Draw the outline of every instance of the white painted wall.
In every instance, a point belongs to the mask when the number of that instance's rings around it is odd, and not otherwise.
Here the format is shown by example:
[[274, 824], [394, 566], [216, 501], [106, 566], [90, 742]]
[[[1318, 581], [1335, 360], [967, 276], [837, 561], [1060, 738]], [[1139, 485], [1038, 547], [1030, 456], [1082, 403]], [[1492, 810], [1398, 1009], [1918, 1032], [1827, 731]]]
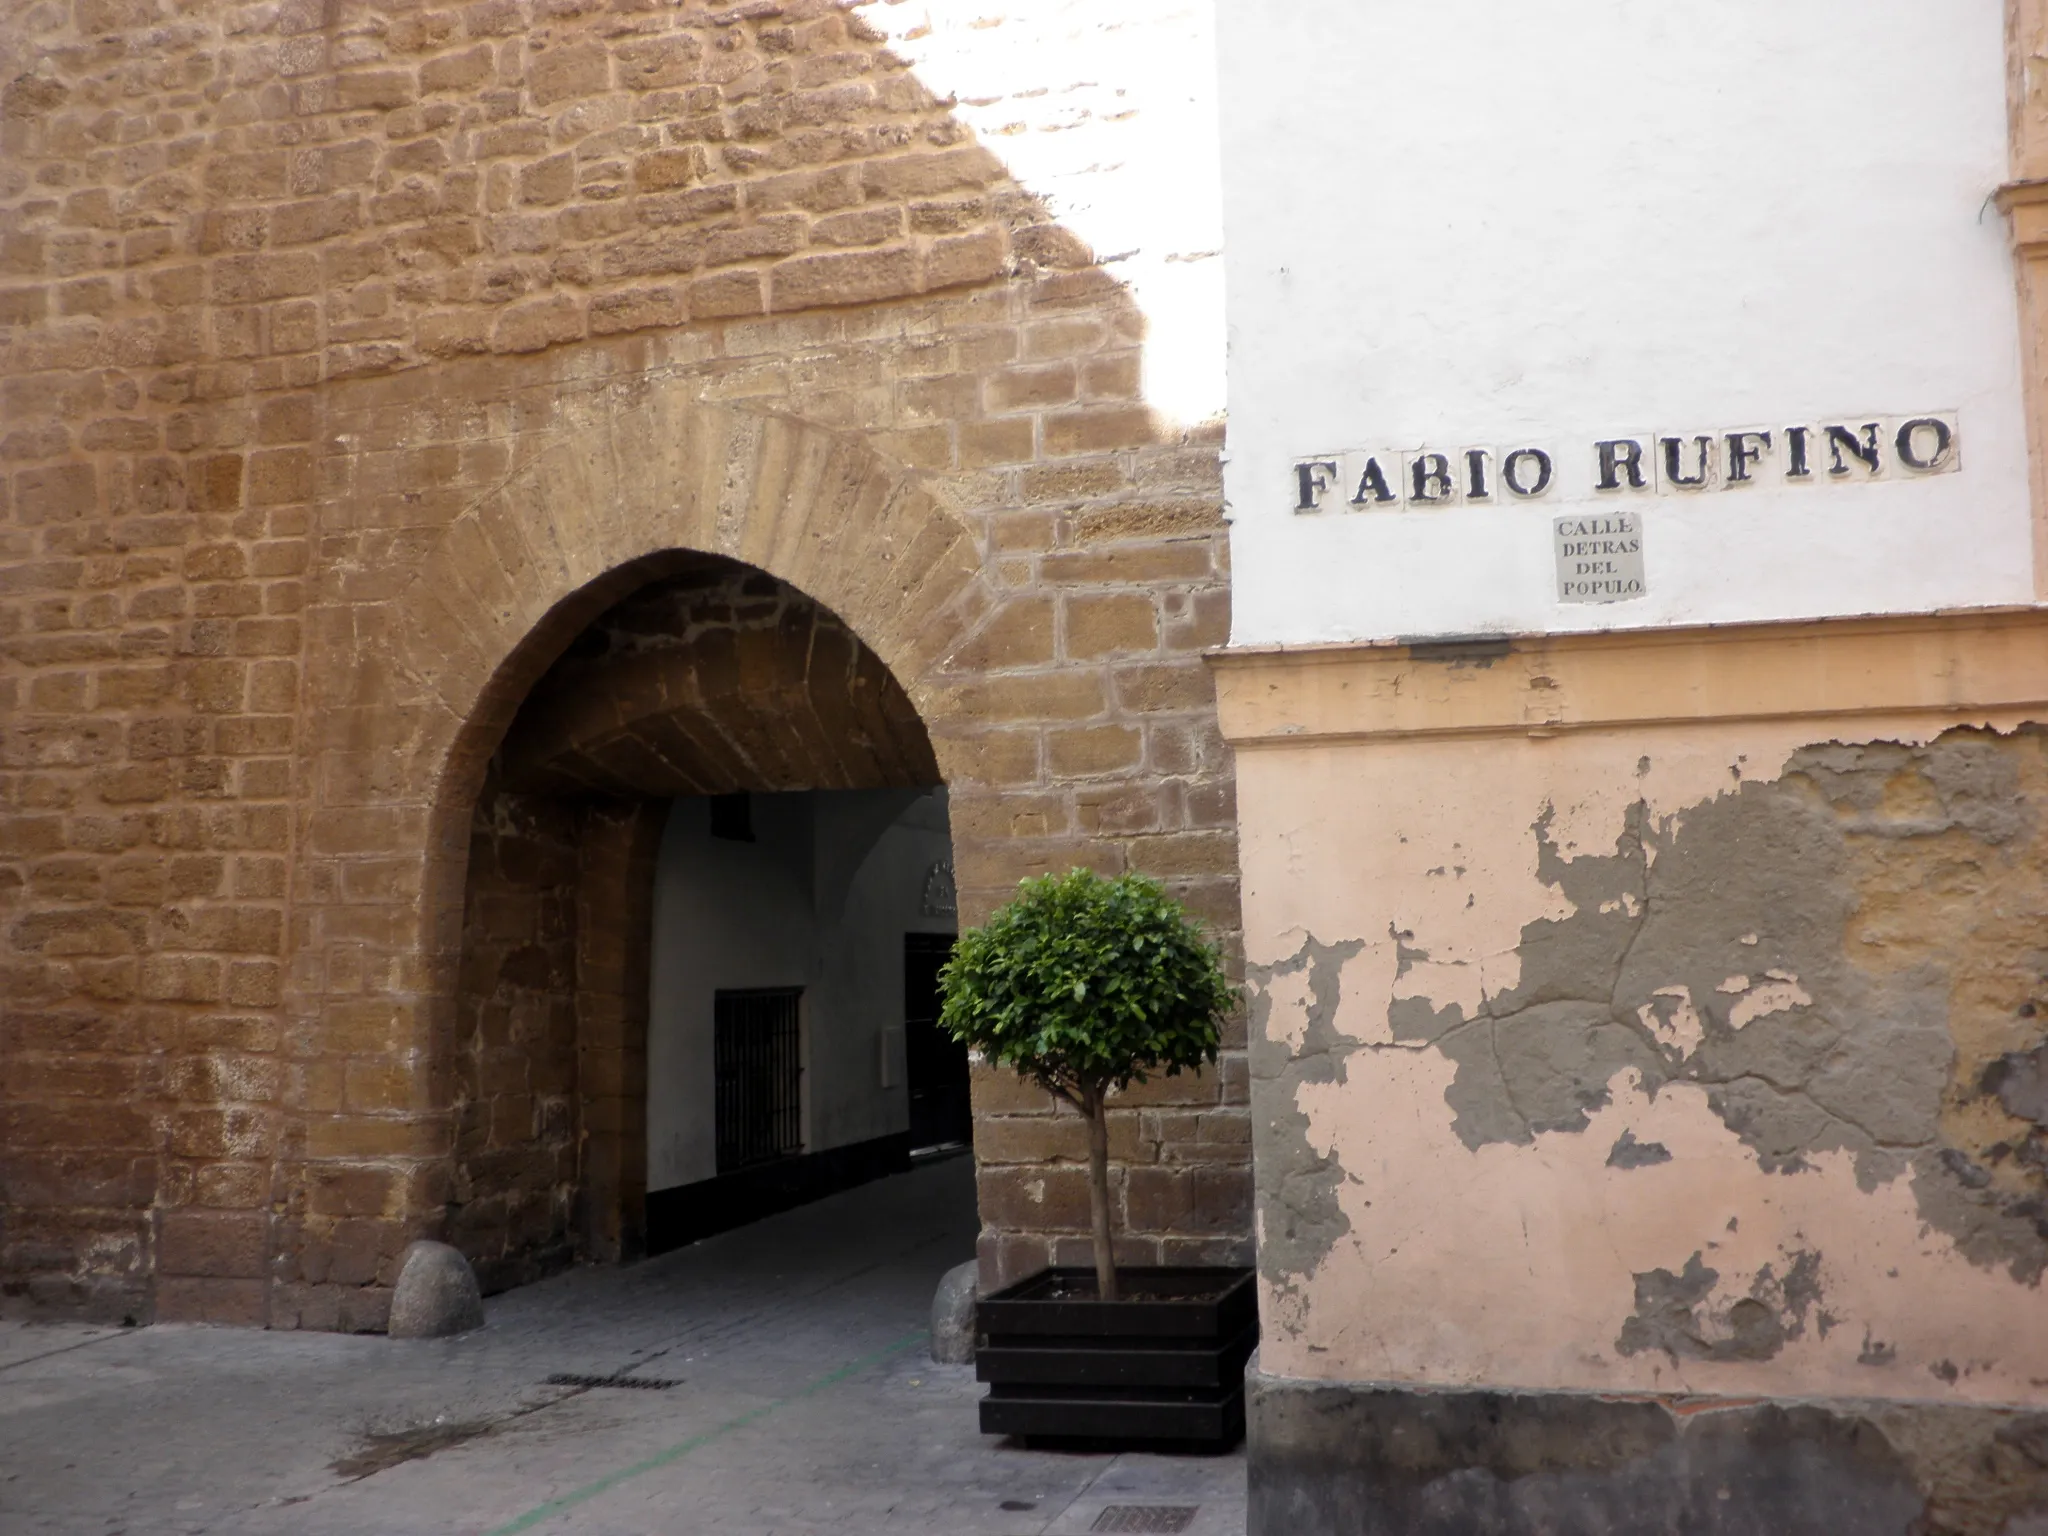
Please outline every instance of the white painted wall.
[[[1230, 359], [1227, 495], [1233, 520], [1234, 643], [1244, 645], [1782, 618], [2032, 601], [2015, 280], [2004, 219], [1987, 201], [2006, 175], [2003, 7], [1998, 0], [1704, 0], [1677, 7], [1630, 0], [1332, 0], [1290, 5], [1218, 0]], [[1962, 468], [1952, 475], [1638, 495], [1649, 595], [1623, 604], [1559, 603], [1550, 520], [1596, 501], [1590, 444], [1625, 433], [1686, 433], [1937, 413], [1960, 413]], [[1294, 461], [1349, 450], [1520, 446], [1552, 449], [1560, 481], [1546, 501], [1451, 509], [1296, 513]]]
[[[901, 1058], [903, 933], [953, 931], [954, 919], [922, 912], [925, 879], [933, 864], [951, 858], [943, 790], [822, 792], [753, 797], [753, 844], [711, 838], [705, 799], [676, 800], [666, 827], [655, 874], [648, 1067], [648, 1188], [659, 1191], [716, 1174], [713, 1092], [713, 994], [722, 988], [805, 987], [806, 1075], [805, 1151], [819, 1151], [907, 1129], [909, 1111]], [[880, 1041], [883, 1029], [895, 1030], [892, 1087], [882, 1088]]]

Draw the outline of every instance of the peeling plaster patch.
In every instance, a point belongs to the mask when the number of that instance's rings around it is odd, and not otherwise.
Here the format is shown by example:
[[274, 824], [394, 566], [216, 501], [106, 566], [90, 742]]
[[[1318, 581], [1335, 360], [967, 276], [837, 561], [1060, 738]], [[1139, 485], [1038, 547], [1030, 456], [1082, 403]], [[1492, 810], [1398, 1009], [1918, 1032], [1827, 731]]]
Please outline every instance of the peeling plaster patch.
[[[1823, 1151], [1848, 1151], [1864, 1192], [1909, 1173], [1924, 1219], [1954, 1238], [1972, 1263], [2003, 1266], [2030, 1285], [2048, 1268], [2048, 1199], [2037, 1176], [1980, 1177], [1981, 1158], [1944, 1146], [1944, 1107], [1958, 1053], [1950, 1022], [1957, 956], [1937, 945], [1896, 943], [1883, 968], [1852, 962], [1850, 936], [1865, 908], [1872, 861], [1919, 860], [1931, 839], [1962, 842], [1939, 866], [1952, 871], [1964, 849], [2000, 848], [2028, 826], [2012, 752], [1986, 731], [1956, 730], [1925, 747], [1824, 745], [1792, 753], [1779, 782], [1748, 781], [1678, 814], [1655, 819], [1642, 801], [1628, 808], [1610, 851], [1569, 857], [1552, 839], [1555, 811], [1547, 805], [1534, 823], [1539, 876], [1563, 896], [1571, 915], [1539, 918], [1523, 926], [1518, 985], [1484, 997], [1474, 1011], [1410, 996], [1391, 1000], [1386, 1019], [1394, 1038], [1437, 1048], [1458, 1067], [1445, 1096], [1457, 1138], [1472, 1150], [1496, 1141], [1526, 1146], [1542, 1133], [1584, 1131], [1617, 1072], [1636, 1071], [1650, 1097], [1677, 1080], [1704, 1086], [1712, 1109], [1772, 1173], [1799, 1174]], [[1998, 1080], [2024, 1086], [2042, 1074], [2014, 1065]], [[1913, 865], [1910, 894], [1923, 902], [1928, 875]], [[2048, 1168], [2048, 1139], [2028, 1141]], [[2021, 738], [2039, 755], [2039, 732]]]
[[1626, 892], [1640, 914], [1645, 872], [1639, 805], [1630, 808], [1612, 855], [1565, 860], [1548, 837], [1555, 811], [1547, 806], [1536, 822], [1539, 876], [1563, 892], [1573, 916], [1539, 919], [1523, 928], [1519, 986], [1485, 999], [1478, 1017], [1467, 1020], [1457, 1003], [1440, 1010], [1422, 998], [1397, 998], [1388, 1006], [1388, 1023], [1395, 1039], [1434, 1045], [1459, 1066], [1457, 1077], [1445, 1098], [1456, 1113], [1453, 1130], [1470, 1149], [1501, 1140], [1525, 1145], [1544, 1130], [1585, 1130], [1589, 1112], [1608, 1102], [1608, 1082], [1621, 1068], [1637, 1067], [1652, 1084], [1665, 1074], [1665, 1062], [1650, 1031], [1630, 1016], [1617, 1017], [1611, 980], [1642, 922], [1620, 902]]
[[1282, 973], [1276, 969], [1267, 979], [1262, 1001], [1266, 1014], [1268, 1037], [1283, 1043], [1292, 1051], [1298, 1051], [1305, 1040], [1309, 1026], [1308, 1016], [1312, 1003], [1309, 989], [1310, 977], [1306, 971]]
[[[2048, 1379], [2048, 1341], [2028, 1323], [2040, 1297], [2013, 1284], [2043, 1240], [2027, 1210], [2048, 1171], [2048, 1132], [2011, 1112], [1981, 1074], [1995, 1061], [2041, 1048], [2048, 1019], [2048, 836], [2028, 821], [2002, 845], [1985, 844], [1958, 825], [2000, 826], [1966, 805], [1970, 754], [2005, 753], [2022, 803], [2048, 805], [2048, 733], [2008, 721], [2008, 735], [1952, 731], [1927, 747], [1870, 745], [1823, 765], [1786, 728], [1741, 726], [1753, 760], [1779, 781], [1740, 780], [1720, 751], [1728, 730], [1672, 732], [1650, 780], [1571, 804], [1583, 852], [1567, 858], [1557, 838], [1525, 835], [1548, 784], [1608, 783], [1610, 743], [1587, 739], [1509, 745], [1479, 764], [1465, 745], [1419, 743], [1396, 765], [1347, 746], [1300, 763], [1281, 753], [1252, 757], [1242, 767], [1249, 802], [1356, 808], [1360, 775], [1395, 770], [1375, 809], [1329, 820], [1317, 859], [1293, 866], [1279, 839], [1247, 841], [1248, 917], [1290, 946], [1329, 912], [1357, 912], [1366, 947], [1343, 962], [1344, 1006], [1332, 1022], [1343, 1066], [1285, 1078], [1286, 1052], [1254, 1068], [1263, 1139], [1267, 1094], [1306, 1117], [1309, 1147], [1340, 1165], [1328, 1182], [1349, 1224], [1321, 1251], [1295, 1250], [1314, 1277], [1268, 1262], [1262, 1305], [1283, 1290], [1288, 1327], [1269, 1328], [1267, 1369], [1314, 1380], [1536, 1380], [1594, 1392], [1916, 1394], [2008, 1403]], [[1657, 1071], [1617, 1070], [1583, 1130], [1469, 1145], [1451, 1105], [1484, 1065], [1433, 1044], [1537, 995], [1595, 1001], [1605, 987], [1615, 1017], [1657, 1054]], [[1632, 1313], [1634, 1280], [1694, 1251], [1721, 1276], [1706, 1306], [1733, 1305], [1765, 1267], [1806, 1248], [1826, 1252], [1831, 1338], [1819, 1320], [1770, 1360], [1712, 1361], [1606, 1349]], [[1558, 864], [1612, 872], [1626, 861], [1592, 845], [1593, 805], [1609, 839], [1642, 793], [1642, 916], [1591, 913], [1625, 928], [1613, 970], [1569, 979], [1530, 965], [1518, 937], [1591, 924], [1552, 874]], [[1844, 1123], [1830, 1105], [1865, 1114], [1853, 1069], [1872, 1050], [1916, 1079], [1902, 1094], [1925, 1143]], [[1816, 1000], [1731, 1029], [1720, 979], [1778, 970]], [[1908, 767], [1932, 786], [1907, 798], [1924, 828], [1930, 806], [1957, 809], [1947, 829], [1897, 837], [1858, 800]], [[1673, 1161], [1641, 1171], [1606, 1164], [1622, 1133], [1667, 1147]], [[1388, 915], [1433, 959], [1410, 967], [1397, 1009]], [[1923, 1373], [1942, 1358], [1993, 1362], [1945, 1387]], [[1685, 1050], [1671, 1038], [1680, 1002], [1693, 1004], [1701, 1038]], [[1426, 867], [1470, 862], [1477, 901]], [[1994, 1184], [1971, 1190], [1940, 1153], [1995, 1172]], [[1868, 728], [1910, 742], [1921, 721], [1882, 719]], [[1503, 1306], [1501, 1275], [1544, 1307]], [[1889, 1031], [1913, 1047], [1887, 1059]], [[1312, 1317], [1317, 1350], [1293, 1332]]]
[[1734, 1002], [1729, 1011], [1729, 1028], [1739, 1031], [1756, 1019], [1793, 1008], [1811, 1005], [1813, 1000], [1798, 983], [1797, 977], [1772, 971], [1772, 980], [1756, 986]]
[[[1636, 1012], [1637, 1019], [1661, 1043], [1676, 1051], [1680, 1057], [1690, 1056], [1704, 1038], [1704, 1028], [1688, 988], [1680, 986], [1658, 988], [1652, 995], [1653, 1001], [1641, 1005]], [[1664, 1007], [1653, 1000], [1659, 998], [1672, 1000], [1676, 1006]]]
[[1721, 1276], [1696, 1250], [1678, 1275], [1661, 1268], [1635, 1275], [1635, 1312], [1624, 1324], [1615, 1346], [1624, 1356], [1660, 1349], [1673, 1359], [1688, 1358], [1720, 1362], [1768, 1360], [1778, 1354], [1788, 1341], [1805, 1335], [1808, 1315], [1820, 1298], [1818, 1254], [1806, 1250], [1790, 1255], [1782, 1281], [1769, 1263], [1760, 1270], [1747, 1294], [1722, 1307], [1710, 1299]]
[[1670, 1162], [1673, 1156], [1666, 1146], [1658, 1142], [1639, 1142], [1632, 1131], [1624, 1130], [1611, 1149], [1607, 1159], [1607, 1166], [1625, 1169], [1636, 1169]]
[[[1337, 1196], [1345, 1175], [1332, 1149], [1315, 1145], [1307, 1115], [1298, 1100], [1303, 1087], [1345, 1083], [1344, 1041], [1334, 1022], [1341, 1001], [1343, 965], [1366, 948], [1363, 939], [1324, 944], [1310, 935], [1292, 957], [1268, 965], [1248, 964], [1246, 969], [1250, 1006], [1249, 1052], [1253, 1077], [1277, 1081], [1277, 1087], [1259, 1097], [1266, 1110], [1255, 1121], [1256, 1156], [1262, 1188], [1259, 1254], [1266, 1281], [1279, 1298], [1294, 1294], [1351, 1226]], [[1273, 1013], [1277, 999], [1301, 1002], [1283, 1027], [1275, 1028]], [[1284, 1331], [1299, 1309], [1285, 1307], [1275, 1320]]]

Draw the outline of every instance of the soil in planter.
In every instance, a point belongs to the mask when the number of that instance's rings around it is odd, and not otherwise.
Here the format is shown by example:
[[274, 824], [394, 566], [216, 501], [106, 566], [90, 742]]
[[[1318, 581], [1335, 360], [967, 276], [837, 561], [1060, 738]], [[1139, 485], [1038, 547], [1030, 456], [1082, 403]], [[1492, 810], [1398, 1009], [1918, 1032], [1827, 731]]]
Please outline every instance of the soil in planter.
[[[1119, 1275], [1119, 1301], [1206, 1301], [1220, 1298], [1241, 1280], [1241, 1274], [1231, 1270], [1218, 1276], [1200, 1275]], [[1013, 1291], [1008, 1299], [1038, 1301], [1099, 1301], [1097, 1278], [1093, 1274], [1055, 1273], [1049, 1273], [1036, 1285]]]

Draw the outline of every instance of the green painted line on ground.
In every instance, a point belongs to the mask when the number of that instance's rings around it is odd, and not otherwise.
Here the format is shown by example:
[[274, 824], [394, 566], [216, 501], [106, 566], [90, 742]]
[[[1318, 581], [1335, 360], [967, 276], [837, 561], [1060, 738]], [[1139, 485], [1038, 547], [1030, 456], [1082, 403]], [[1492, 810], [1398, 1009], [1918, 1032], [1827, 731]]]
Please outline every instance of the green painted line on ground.
[[542, 1505], [489, 1532], [485, 1536], [514, 1536], [650, 1471], [666, 1466], [734, 1431], [761, 1420], [780, 1409], [810, 1397], [928, 1338], [928, 1330], [920, 1329], [879, 1350], [848, 1363], [814, 1381], [789, 1396], [772, 1401], [632, 1465], [609, 1474]]

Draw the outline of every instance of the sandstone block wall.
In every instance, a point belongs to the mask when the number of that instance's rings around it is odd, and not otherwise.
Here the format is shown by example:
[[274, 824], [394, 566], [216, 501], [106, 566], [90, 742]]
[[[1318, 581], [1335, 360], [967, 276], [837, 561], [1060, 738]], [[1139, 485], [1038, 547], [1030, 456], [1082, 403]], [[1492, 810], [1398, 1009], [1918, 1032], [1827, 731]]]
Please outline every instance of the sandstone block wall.
[[[767, 570], [836, 611], [894, 673], [923, 718], [953, 798], [963, 920], [973, 921], [1021, 875], [1079, 862], [1158, 873], [1236, 944], [1232, 777], [1200, 651], [1225, 639], [1228, 602], [1213, 429], [1162, 423], [1140, 396], [1143, 314], [1093, 256], [840, 7], [809, 1], [648, 8], [494, 0], [466, 6], [43, 0], [0, 28], [0, 953], [0, 1280], [11, 1303], [286, 1325], [376, 1327], [401, 1243], [446, 1228], [461, 1148], [488, 1152], [492, 1131], [457, 1113], [462, 892], [484, 767], [528, 688], [579, 629], [683, 547], [717, 551]], [[1237, 1041], [1218, 1072], [1118, 1109], [1134, 1255], [1244, 1250], [1250, 1197]], [[986, 1264], [1007, 1275], [1073, 1236], [1071, 1132], [1043, 1101], [980, 1084]], [[620, 1041], [580, 1038], [575, 1085], [585, 1115], [549, 1154], [584, 1187], [602, 1175], [588, 1105], [619, 1121], [635, 1068]], [[503, 914], [502, 943], [525, 931], [561, 946], [560, 914]], [[566, 1093], [568, 1066], [549, 1061], [534, 1103]], [[578, 1241], [601, 1253], [618, 1233], [594, 1219]], [[618, 1005], [616, 974], [577, 1020]]]

